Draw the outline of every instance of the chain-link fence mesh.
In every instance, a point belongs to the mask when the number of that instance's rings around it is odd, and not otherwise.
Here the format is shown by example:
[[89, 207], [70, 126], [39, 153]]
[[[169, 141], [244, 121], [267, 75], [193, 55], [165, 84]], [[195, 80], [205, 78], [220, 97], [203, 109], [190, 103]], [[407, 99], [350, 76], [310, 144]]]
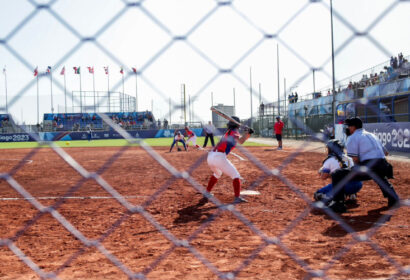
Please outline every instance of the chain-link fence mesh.
[[[249, 185], [249, 189], [255, 189], [267, 178], [276, 178], [307, 204], [279, 235], [269, 236], [248, 218], [233, 204], [225, 204], [212, 195], [207, 198], [216, 206], [216, 211], [187, 238], [179, 239], [151, 213], [146, 209], [177, 180], [183, 180], [197, 192], [205, 195], [204, 182], [200, 182], [192, 175], [198, 167], [206, 161], [207, 153], [201, 154], [186, 171], [179, 171], [159, 153], [142, 139], [136, 139], [101, 112], [97, 114], [127, 141], [127, 145], [121, 148], [106, 159], [105, 163], [95, 172], [88, 171], [67, 152], [53, 142], [43, 141], [35, 134], [31, 134], [39, 144], [39, 146], [31, 150], [8, 172], [0, 174], [0, 178], [32, 205], [38, 211], [13, 236], [0, 239], [0, 246], [7, 248], [40, 277], [46, 279], [58, 279], [60, 274], [88, 250], [92, 247], [102, 254], [125, 275], [131, 279], [147, 279], [158, 264], [168, 258], [178, 248], [184, 248], [195, 258], [217, 277], [223, 279], [235, 279], [268, 246], [273, 245], [277, 246], [306, 272], [306, 278], [314, 278], [329, 279], [328, 271], [337, 261], [341, 259], [358, 243], [364, 242], [395, 269], [388, 278], [410, 277], [410, 268], [399, 263], [372, 239], [379, 229], [394, 213], [380, 215], [365, 234], [358, 234], [357, 231], [323, 202], [312, 202], [311, 198], [285, 175], [285, 171], [289, 166], [303, 151], [303, 145], [294, 151], [276, 168], [271, 168], [244, 147], [238, 146], [239, 151], [245, 156], [248, 161], [259, 169], [260, 173]], [[130, 9], [137, 9], [159, 28], [169, 34], [168, 42], [137, 71], [126, 68], [125, 80], [138, 76], [167, 103], [170, 98], [156, 86], [157, 81], [151, 81], [143, 74], [168, 51], [175, 42], [182, 42], [195, 53], [200, 56], [216, 69], [216, 74], [209, 77], [206, 83], [193, 95], [192, 100], [199, 98], [212, 83], [221, 75], [229, 75], [248, 89], [248, 83], [235, 73], [236, 67], [250, 55], [264, 41], [275, 40], [306, 65], [310, 69], [294, 85], [305, 79], [313, 69], [331, 77], [324, 69], [330, 58], [320, 67], [314, 67], [282, 38], [281, 34], [293, 20], [299, 16], [311, 5], [321, 5], [330, 11], [330, 7], [327, 1], [308, 1], [287, 20], [277, 31], [272, 33], [266, 32], [255, 23], [242, 11], [235, 6], [235, 1], [215, 1], [212, 9], [195, 23], [186, 34], [175, 36], [160, 19], [153, 15], [146, 6], [147, 1], [123, 1], [123, 7], [100, 28], [93, 36], [85, 37], [68, 21], [52, 8], [59, 0], [40, 3], [30, 0], [33, 10], [4, 37], [0, 41], [0, 45], [30, 70], [34, 69], [29, 57], [25, 57], [9, 44], [10, 40], [19, 34], [23, 27], [30, 24], [39, 12], [45, 12], [65, 28], [78, 42], [53, 65], [53, 69], [59, 68], [85, 44], [92, 44], [118, 65], [127, 65], [119, 58], [119, 54], [113, 53], [99, 42], [99, 37]], [[191, 35], [204, 24], [221, 8], [228, 8], [258, 31], [263, 36], [254, 45], [243, 53], [230, 68], [224, 69], [219, 67], [212, 57], [203, 52], [189, 40]], [[237, 268], [230, 271], [221, 270], [193, 245], [203, 231], [228, 211], [262, 241]], [[321, 209], [353, 238], [336, 251], [332, 252], [330, 260], [323, 262], [320, 269], [313, 269], [304, 256], [300, 256], [283, 241], [284, 237], [292, 232], [309, 214], [312, 209]], [[133, 144], [138, 144], [160, 168], [165, 169], [171, 176], [151, 195], [145, 198], [143, 203], [133, 204], [104, 178], [104, 172], [119, 160]], [[136, 214], [141, 216], [173, 245], [142, 271], [136, 271], [125, 263], [121, 257], [111, 252], [103, 243], [125, 221]], [[113, 221], [104, 234], [95, 238], [88, 238], [61, 213], [61, 209], [68, 198], [90, 180], [103, 189], [123, 208], [123, 212], [117, 220]], [[27, 191], [15, 176], [24, 166], [26, 162], [38, 154], [40, 145], [47, 145], [53, 150], [55, 156], [79, 174], [80, 178], [49, 206], [42, 204], [39, 198]], [[18, 240], [48, 213], [83, 245], [52, 272], [47, 272], [17, 245]], [[364, 37], [389, 58], [389, 53], [383, 45], [369, 33], [373, 27], [380, 22], [394, 9], [408, 1], [398, 0], [392, 2], [374, 21], [366, 30], [360, 31], [334, 9], [333, 16], [353, 33], [335, 52], [336, 57], [357, 37]], [[326, 135], [317, 132], [334, 116], [324, 116], [322, 120], [306, 117], [302, 122], [296, 117], [288, 117], [286, 121], [293, 124], [294, 136], [300, 134], [312, 141], [327, 141]], [[344, 184], [355, 175], [365, 173], [379, 183], [384, 191], [388, 192], [389, 188], [385, 181], [373, 172], [371, 161], [368, 166], [352, 172], [334, 188], [341, 189]], [[18, 100], [24, 98], [36, 81], [32, 80], [8, 101], [8, 108], [13, 107]], [[121, 82], [110, 87], [112, 92], [118, 91], [121, 86]], [[401, 202], [401, 208], [410, 206], [406, 196]], [[178, 103], [173, 101], [172, 106], [173, 111], [182, 109]], [[262, 129], [273, 125], [273, 120], [262, 120], [267, 123]], [[54, 80], [54, 85], [63, 90], [65, 86]], [[70, 96], [78, 105], [80, 101], [76, 95]], [[47, 74], [39, 74], [39, 79], [45, 78]], [[272, 132], [265, 132], [266, 136], [272, 136]], [[256, 97], [257, 90], [253, 90]], [[397, 211], [398, 207], [391, 211]]]

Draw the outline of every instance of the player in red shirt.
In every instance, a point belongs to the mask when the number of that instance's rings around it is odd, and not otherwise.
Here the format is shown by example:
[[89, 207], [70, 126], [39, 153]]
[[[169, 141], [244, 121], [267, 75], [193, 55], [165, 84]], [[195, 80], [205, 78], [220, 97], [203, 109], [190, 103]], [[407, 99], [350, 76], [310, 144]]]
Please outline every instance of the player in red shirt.
[[196, 144], [197, 137], [193, 131], [188, 128], [190, 127], [186, 126], [185, 127], [186, 136], [188, 137], [186, 143], [187, 148], [188, 150], [189, 142], [192, 142], [194, 146], [198, 149], [200, 149], [200, 146]]
[[276, 138], [278, 142], [278, 150], [282, 150], [282, 132], [284, 125], [284, 124], [281, 120], [279, 116], [277, 116], [276, 119], [276, 123], [274, 125], [274, 129]]
[[[228, 124], [228, 130], [217, 145], [212, 151], [208, 153], [207, 161], [210, 168], [214, 173], [210, 178], [208, 184], [206, 193], [204, 197], [201, 201], [205, 203], [209, 200], [207, 197], [211, 196], [210, 192], [221, 176], [224, 173], [229, 176], [233, 179], [234, 197], [234, 203], [246, 202], [246, 200], [240, 196], [240, 174], [232, 163], [227, 159], [227, 155], [234, 149], [238, 142], [242, 144], [247, 140], [254, 131], [250, 127], [245, 134], [241, 136], [238, 130], [239, 129], [239, 125], [231, 121]], [[240, 121], [238, 117], [233, 116], [232, 118], [238, 122]]]

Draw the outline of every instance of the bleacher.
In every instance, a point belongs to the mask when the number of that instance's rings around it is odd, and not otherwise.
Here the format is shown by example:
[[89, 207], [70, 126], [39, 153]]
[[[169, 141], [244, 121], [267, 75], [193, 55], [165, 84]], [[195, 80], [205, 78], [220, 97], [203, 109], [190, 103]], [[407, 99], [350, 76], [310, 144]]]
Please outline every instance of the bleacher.
[[8, 114], [0, 114], [0, 132], [5, 133], [9, 133], [13, 132], [13, 122], [12, 124], [11, 116]]
[[[98, 114], [94, 113], [61, 113], [59, 114], [44, 114], [44, 131], [83, 131], [88, 129], [89, 127], [94, 130], [105, 130], [110, 129], [110, 126], [104, 122]], [[155, 127], [155, 120], [153, 114], [148, 111], [143, 112], [115, 112], [105, 113], [113, 122], [126, 129], [145, 129]]]

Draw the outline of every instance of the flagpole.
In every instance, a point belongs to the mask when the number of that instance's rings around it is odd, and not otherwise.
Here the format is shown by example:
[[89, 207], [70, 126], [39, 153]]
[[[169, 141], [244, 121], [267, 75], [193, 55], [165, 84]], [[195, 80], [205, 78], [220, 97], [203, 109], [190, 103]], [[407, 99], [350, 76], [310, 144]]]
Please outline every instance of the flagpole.
[[8, 114], [8, 99], [7, 84], [7, 79], [6, 70], [4, 67], [5, 82], [5, 92], [6, 108], [6, 114]]
[[279, 47], [277, 43], [277, 70], [278, 74], [277, 72], [278, 88], [278, 116], [280, 116], [280, 78], [279, 61]]
[[107, 65], [107, 74], [108, 90], [108, 112], [111, 112], [110, 104], [111, 102], [110, 93], [109, 78], [109, 70]]
[[138, 76], [136, 71], [136, 99], [135, 108], [135, 112], [139, 111], [138, 110], [138, 89], [137, 76]]
[[65, 112], [67, 115], [67, 103], [66, 88], [66, 81], [65, 70], [64, 73], [64, 89], [65, 105]]
[[[124, 75], [122, 72], [122, 81], [123, 93], [123, 97], [125, 97], [124, 84]], [[120, 102], [121, 106], [120, 107], [121, 111], [125, 111], [123, 109], [124, 105], [122, 101], [123, 100], [121, 97]]]
[[39, 124], [39, 88], [38, 75], [36, 75], [37, 83], [37, 124]]
[[93, 85], [94, 101], [94, 112], [96, 112], [96, 103], [95, 88], [95, 83], [94, 70], [94, 66], [92, 70], [93, 78]]
[[78, 74], [79, 74], [80, 90], [80, 112], [82, 113], [83, 108], [82, 105], [82, 95], [81, 80], [81, 71], [79, 66]]
[[52, 73], [50, 68], [50, 81], [51, 97], [51, 110], [52, 114], [54, 113], [53, 98], [52, 83]]
[[253, 100], [252, 95], [252, 69], [250, 66], [250, 106], [251, 106], [250, 110], [251, 112], [251, 116], [250, 127], [252, 127], [253, 119], [253, 111], [252, 98]]

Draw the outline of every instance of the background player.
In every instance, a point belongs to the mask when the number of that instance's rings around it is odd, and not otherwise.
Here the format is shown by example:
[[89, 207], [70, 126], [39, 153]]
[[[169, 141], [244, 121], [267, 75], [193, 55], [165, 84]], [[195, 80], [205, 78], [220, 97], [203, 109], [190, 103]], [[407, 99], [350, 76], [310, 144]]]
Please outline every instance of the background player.
[[[242, 144], [247, 140], [254, 131], [250, 128], [241, 136], [238, 130], [239, 125], [231, 121], [227, 124], [228, 130], [214, 149], [208, 154], [207, 161], [210, 168], [214, 173], [210, 178], [208, 183], [207, 190], [205, 196], [202, 200], [202, 202], [207, 202], [211, 191], [214, 186], [223, 173], [229, 176], [233, 179], [234, 197], [234, 203], [246, 202], [246, 200], [240, 196], [241, 183], [240, 180], [240, 174], [232, 163], [227, 159], [227, 155], [234, 149], [238, 142]], [[232, 118], [239, 122], [240, 122], [239, 117], [232, 116]]]
[[187, 149], [189, 146], [189, 142], [192, 142], [194, 146], [198, 149], [200, 148], [200, 146], [196, 144], [197, 137], [193, 131], [188, 128], [190, 127], [186, 126], [185, 127], [186, 134], [188, 138], [186, 142]]
[[281, 120], [279, 116], [277, 116], [276, 119], [276, 123], [274, 125], [274, 130], [276, 138], [278, 142], [278, 150], [282, 150], [282, 132], [284, 125], [284, 124]]
[[186, 142], [185, 144], [185, 139], [181, 132], [177, 131], [175, 131], [174, 135], [174, 139], [169, 151], [169, 152], [173, 152], [171, 151], [176, 143], [179, 151], [178, 142], [179, 142], [183, 144], [185, 151], [187, 151]]
[[[338, 170], [342, 168], [348, 168], [350, 169], [354, 166], [353, 159], [347, 156], [343, 151], [343, 147], [339, 140], [329, 140], [326, 146], [328, 154], [327, 158], [323, 162], [323, 164], [319, 171], [320, 178], [324, 180], [331, 178], [331, 174]], [[352, 181], [347, 183], [344, 187], [344, 191], [347, 201], [355, 203], [357, 198], [356, 194], [361, 190], [362, 186], [362, 181]], [[314, 197], [316, 201], [322, 200], [325, 202], [330, 202], [333, 198], [332, 184], [329, 184], [315, 192]]]

